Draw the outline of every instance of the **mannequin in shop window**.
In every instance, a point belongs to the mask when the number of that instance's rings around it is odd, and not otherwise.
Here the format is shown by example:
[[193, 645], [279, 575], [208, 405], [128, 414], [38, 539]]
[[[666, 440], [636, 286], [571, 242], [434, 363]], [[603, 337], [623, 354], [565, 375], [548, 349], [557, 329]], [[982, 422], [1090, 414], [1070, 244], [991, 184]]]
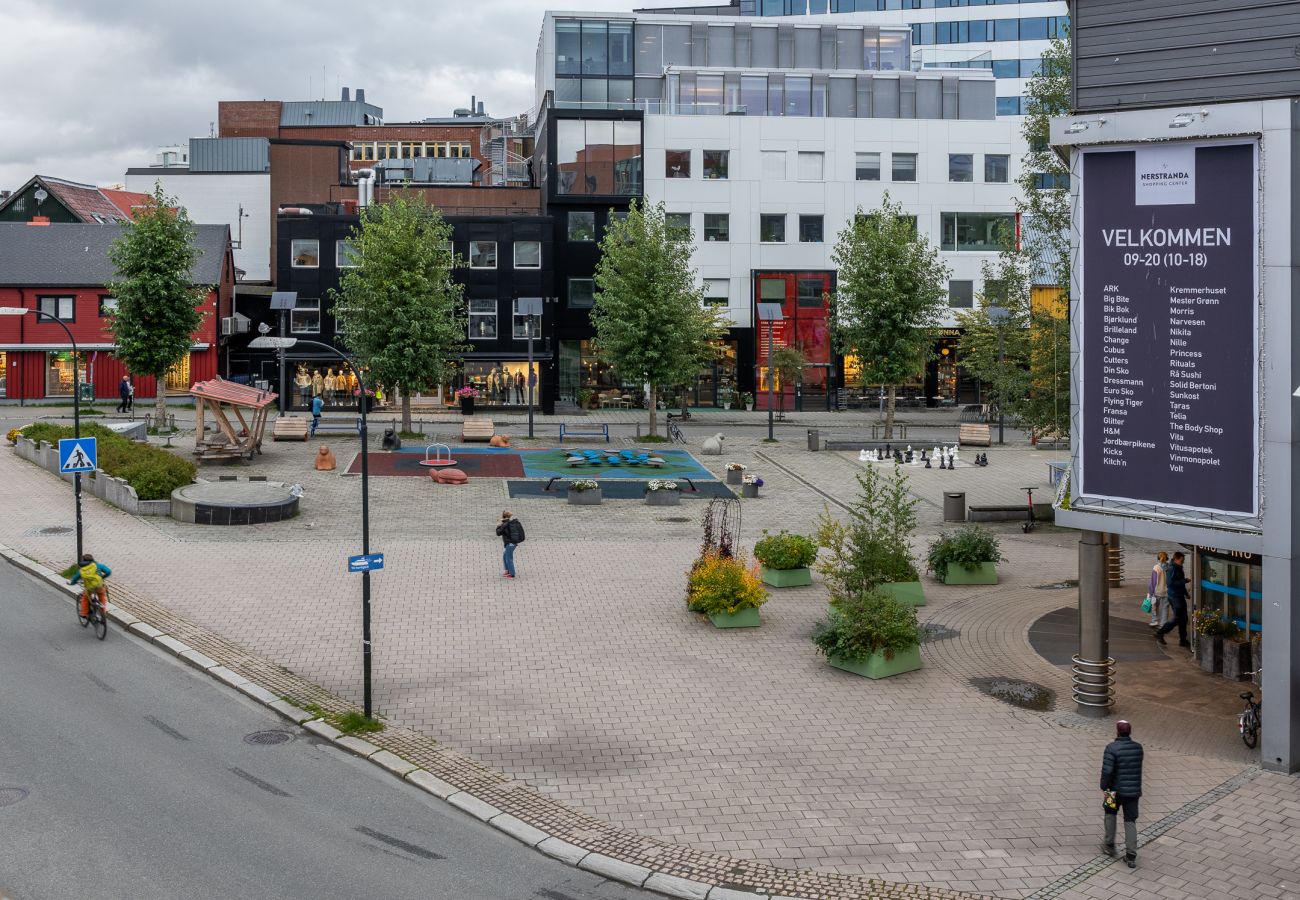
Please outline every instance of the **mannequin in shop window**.
[[500, 392], [502, 372], [499, 365], [494, 365], [488, 376], [488, 390], [489, 402], [493, 404], [497, 403], [500, 397]]
[[524, 397], [525, 385], [525, 375], [521, 372], [516, 375], [514, 382], [516, 401], [519, 405], [523, 405], [525, 401]]
[[313, 373], [311, 381], [312, 385], [312, 394], [313, 398], [318, 397], [322, 397], [322, 402], [324, 402], [323, 394], [324, 392], [324, 379], [319, 370], [317, 368]]
[[337, 404], [337, 381], [333, 368], [328, 369], [323, 382], [326, 402], [332, 405]]

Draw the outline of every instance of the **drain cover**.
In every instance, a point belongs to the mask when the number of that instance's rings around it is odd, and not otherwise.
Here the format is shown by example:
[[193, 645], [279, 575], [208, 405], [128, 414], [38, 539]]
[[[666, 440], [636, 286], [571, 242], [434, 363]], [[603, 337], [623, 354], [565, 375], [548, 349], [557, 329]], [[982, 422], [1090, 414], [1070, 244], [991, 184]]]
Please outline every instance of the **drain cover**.
[[1079, 584], [1078, 580], [1067, 580], [1064, 581], [1041, 585], [1036, 586], [1036, 589], [1045, 590], [1059, 590], [1077, 588]]
[[38, 530], [36, 534], [43, 535], [63, 535], [71, 533], [75, 530], [72, 527], [63, 525], [45, 527]]
[[661, 518], [658, 518], [657, 521], [673, 523], [684, 523], [693, 521], [688, 517], [665, 517]]
[[959, 629], [953, 629], [942, 625], [931, 623], [926, 623], [921, 626], [923, 631], [922, 638], [923, 642], [944, 640], [959, 637], [961, 633]]
[[277, 745], [289, 742], [295, 738], [291, 732], [276, 730], [268, 730], [251, 733], [243, 737], [244, 742], [253, 745]]
[[0, 788], [0, 807], [3, 807], [15, 804], [26, 798], [29, 794], [28, 790], [14, 787], [7, 787], [5, 788]]
[[1020, 680], [997, 677], [978, 677], [970, 679], [970, 683], [988, 696], [1021, 708], [1039, 711], [1045, 711], [1051, 708], [1055, 697], [1054, 692], [1037, 684]]

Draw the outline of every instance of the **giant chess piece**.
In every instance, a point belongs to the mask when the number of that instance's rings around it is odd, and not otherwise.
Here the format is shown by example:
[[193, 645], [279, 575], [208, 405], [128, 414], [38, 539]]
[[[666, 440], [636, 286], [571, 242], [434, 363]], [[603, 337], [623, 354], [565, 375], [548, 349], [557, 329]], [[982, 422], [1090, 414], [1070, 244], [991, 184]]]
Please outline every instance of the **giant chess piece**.
[[877, 461], [883, 461], [885, 457], [884, 456], [884, 449], [878, 446], [876, 449], [877, 456], [876, 457]]
[[924, 468], [928, 469], [932, 469], [932, 464], [931, 459], [923, 454], [924, 462]]

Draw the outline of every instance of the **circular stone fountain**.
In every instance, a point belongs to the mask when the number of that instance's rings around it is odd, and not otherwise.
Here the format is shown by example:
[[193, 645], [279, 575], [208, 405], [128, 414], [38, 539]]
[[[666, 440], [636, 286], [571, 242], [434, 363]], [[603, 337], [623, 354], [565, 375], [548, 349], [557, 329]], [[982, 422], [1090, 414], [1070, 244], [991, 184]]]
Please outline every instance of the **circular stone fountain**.
[[299, 509], [299, 499], [288, 484], [266, 481], [233, 481], [199, 482], [175, 489], [171, 496], [172, 504], [171, 517], [182, 522], [207, 525], [250, 525], [277, 522], [297, 516]]

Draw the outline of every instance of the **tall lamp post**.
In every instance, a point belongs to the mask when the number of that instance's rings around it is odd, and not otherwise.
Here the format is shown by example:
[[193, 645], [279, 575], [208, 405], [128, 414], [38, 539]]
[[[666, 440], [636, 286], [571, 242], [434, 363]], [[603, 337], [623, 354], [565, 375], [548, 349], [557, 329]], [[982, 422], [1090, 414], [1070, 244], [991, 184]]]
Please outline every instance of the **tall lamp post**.
[[782, 304], [761, 302], [756, 304], [759, 321], [767, 322], [767, 351], [766, 355], [768, 423], [768, 441], [774, 441], [774, 411], [773, 386], [774, 382], [772, 361], [771, 357], [774, 349], [774, 324], [783, 319]]
[[[1000, 375], [1004, 364], [1004, 339], [1005, 325], [1011, 316], [1011, 310], [998, 306], [990, 306], [986, 311], [989, 318], [997, 328], [998, 340], [998, 358]], [[1004, 423], [1003, 398], [998, 397], [998, 442], [1000, 446], [1004, 443]]]
[[[368, 469], [368, 434], [366, 408], [367, 396], [362, 371], [351, 359], [335, 347], [321, 342], [289, 337], [261, 336], [250, 341], [249, 347], [253, 349], [272, 349], [286, 351], [299, 344], [324, 350], [333, 354], [351, 369], [357, 380], [360, 416], [362, 507], [362, 555], [370, 556]], [[362, 573], [362, 634], [364, 714], [369, 718], [372, 714], [371, 618], [370, 601], [371, 592], [370, 572], [366, 569]]]
[[527, 392], [528, 436], [531, 440], [534, 436], [534, 389], [538, 380], [534, 368], [534, 351], [535, 319], [540, 319], [543, 314], [543, 297], [521, 297], [515, 301], [515, 314], [527, 317]]
[[[0, 307], [0, 315], [19, 316], [33, 313], [38, 319], [45, 318], [59, 325], [64, 331], [72, 348], [74, 415], [74, 438], [80, 439], [80, 407], [79, 351], [75, 339], [67, 325], [58, 317], [37, 308], [15, 307]], [[76, 563], [80, 564], [83, 554], [82, 478], [81, 472], [76, 472], [74, 478], [75, 520], [76, 542]]]
[[[290, 311], [296, 307], [297, 292], [288, 292], [276, 291], [271, 294], [270, 309], [279, 313], [279, 337], [286, 338], [286, 319]], [[278, 400], [279, 412], [282, 416], [287, 412], [290, 405], [286, 368], [285, 349], [281, 348], [278, 353], [278, 372], [279, 396]]]

